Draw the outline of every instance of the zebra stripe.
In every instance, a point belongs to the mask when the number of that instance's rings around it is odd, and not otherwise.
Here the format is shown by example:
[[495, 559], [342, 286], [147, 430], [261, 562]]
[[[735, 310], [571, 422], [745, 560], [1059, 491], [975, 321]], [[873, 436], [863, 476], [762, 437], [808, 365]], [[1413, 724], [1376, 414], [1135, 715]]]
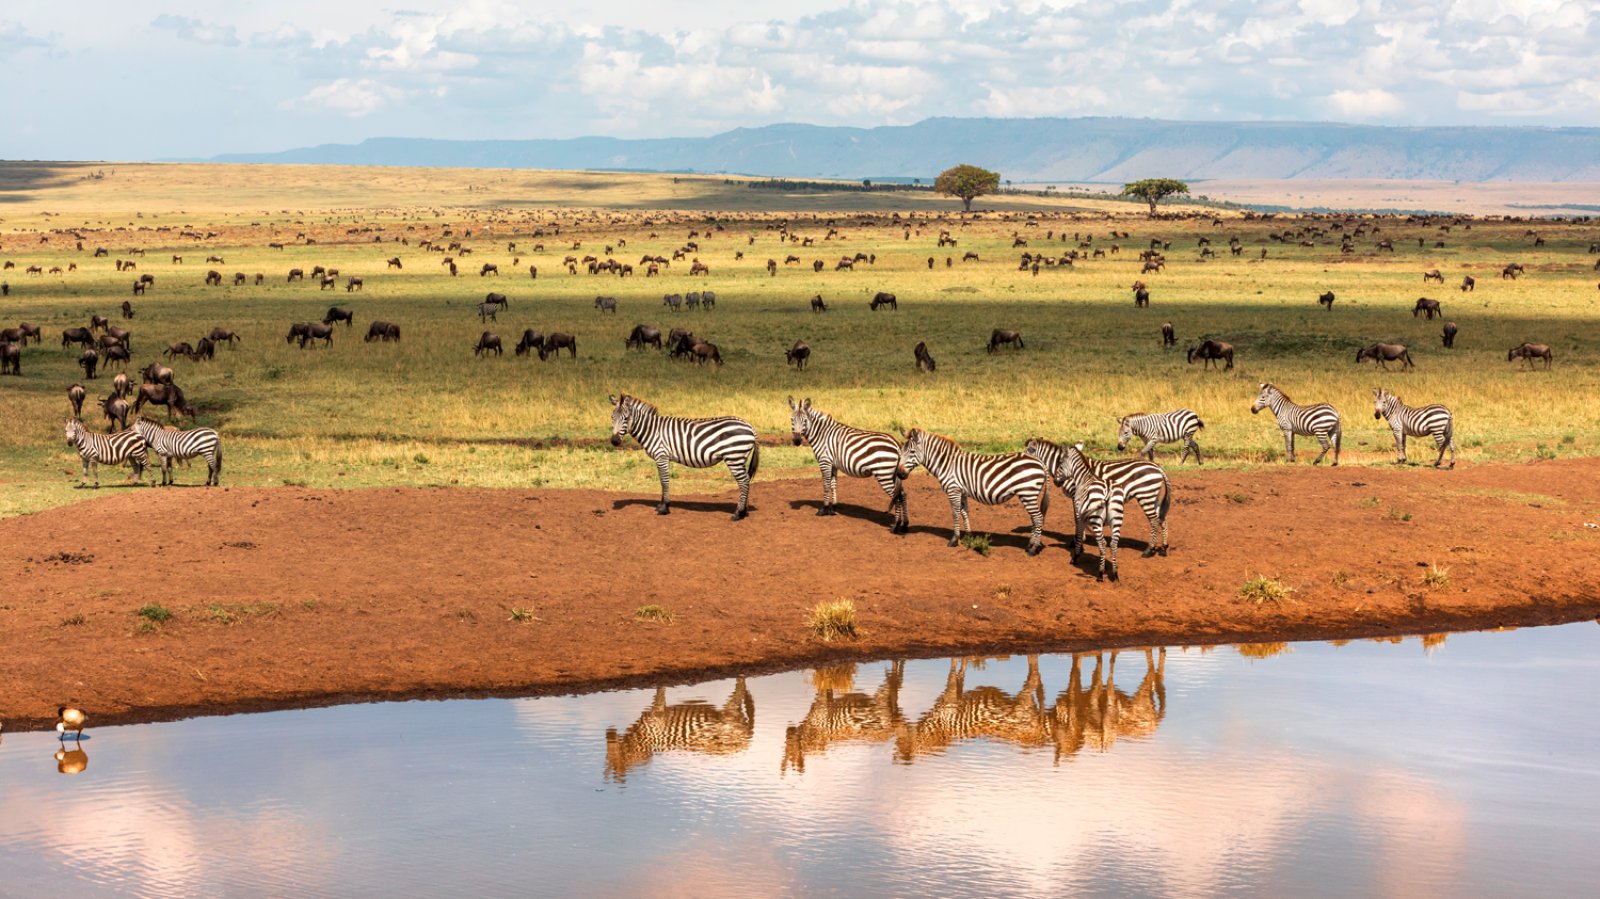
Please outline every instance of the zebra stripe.
[[1456, 465], [1456, 448], [1453, 438], [1453, 416], [1447, 407], [1438, 404], [1415, 408], [1406, 406], [1398, 397], [1381, 388], [1374, 388], [1375, 408], [1374, 419], [1387, 419], [1393, 433], [1398, 453], [1397, 464], [1407, 463], [1406, 440], [1408, 436], [1431, 436], [1440, 451], [1433, 467], [1440, 467], [1447, 447], [1451, 458], [1450, 469]]
[[891, 533], [905, 533], [910, 526], [904, 491], [895, 475], [901, 450], [900, 443], [889, 434], [858, 429], [840, 423], [825, 412], [813, 407], [809, 398], [797, 403], [789, 396], [793, 442], [797, 446], [809, 441], [823, 479], [823, 504], [817, 515], [833, 515], [837, 497], [837, 475], [841, 473], [853, 477], [872, 477], [890, 498], [894, 520]]
[[133, 471], [134, 482], [139, 480], [147, 463], [147, 456], [144, 442], [134, 430], [127, 430], [105, 435], [93, 433], [78, 419], [68, 419], [65, 423], [64, 433], [68, 445], [77, 447], [83, 466], [83, 475], [80, 481], [80, 488], [88, 479], [92, 465], [94, 474], [94, 488], [99, 488], [98, 469], [100, 464], [115, 465], [130, 461]]
[[743, 677], [739, 677], [731, 694], [720, 708], [698, 700], [667, 705], [665, 688], [657, 687], [651, 706], [621, 735], [612, 727], [606, 731], [606, 779], [623, 783], [630, 768], [647, 763], [657, 752], [680, 751], [725, 754], [740, 752], [749, 746], [753, 735], [755, 704]]
[[1118, 450], [1123, 451], [1135, 436], [1146, 442], [1140, 453], [1148, 460], [1154, 462], [1154, 447], [1160, 443], [1181, 442], [1185, 445], [1179, 464], [1185, 462], [1192, 451], [1198, 464], [1202, 464], [1200, 449], [1193, 435], [1205, 426], [1197, 414], [1187, 409], [1178, 409], [1167, 412], [1146, 414], [1138, 413], [1119, 418]]
[[134, 422], [133, 429], [151, 450], [161, 458], [162, 468], [162, 485], [174, 484], [172, 465], [174, 461], [203, 457], [208, 467], [206, 486], [219, 486], [222, 457], [219, 437], [213, 429], [201, 427], [189, 430], [169, 430], [146, 418], [140, 418]]
[[1116, 558], [1119, 544], [1127, 490], [1121, 485], [1086, 473], [1077, 478], [1072, 490], [1076, 522], [1071, 560], [1076, 563], [1084, 548], [1084, 528], [1088, 527], [1095, 534], [1100, 553], [1097, 579], [1104, 580], [1107, 573], [1107, 539], [1104, 530], [1110, 530], [1110, 548], [1109, 561], [1110, 579], [1115, 583], [1119, 578]]
[[1165, 556], [1169, 548], [1169, 534], [1167, 520], [1171, 502], [1171, 489], [1167, 476], [1158, 464], [1141, 459], [1110, 461], [1094, 460], [1083, 453], [1081, 444], [1066, 448], [1041, 438], [1033, 438], [1027, 441], [1025, 452], [1042, 462], [1057, 484], [1065, 489], [1086, 475], [1093, 475], [1123, 488], [1126, 498], [1138, 503], [1150, 523], [1151, 531], [1149, 547], [1142, 554], [1146, 559], [1158, 553]]
[[1339, 414], [1328, 402], [1304, 406], [1296, 405], [1284, 391], [1269, 383], [1262, 383], [1260, 393], [1250, 409], [1253, 415], [1265, 408], [1271, 409], [1283, 434], [1288, 461], [1293, 464], [1296, 460], [1294, 441], [1296, 435], [1316, 436], [1323, 449], [1312, 463], [1318, 465], [1332, 448], [1334, 454], [1332, 465], [1336, 467], [1339, 463], [1342, 428]]
[[914, 428], [907, 436], [899, 458], [895, 476], [903, 480], [920, 464], [939, 481], [951, 503], [954, 527], [949, 546], [956, 546], [963, 531], [971, 532], [967, 499], [974, 498], [985, 504], [999, 504], [1018, 497], [1031, 518], [1032, 526], [1027, 552], [1031, 557], [1043, 550], [1042, 530], [1048, 503], [1048, 473], [1038, 460], [1022, 453], [998, 454], [975, 454], [962, 449], [950, 439]]
[[696, 419], [661, 415], [654, 406], [628, 395], [609, 398], [614, 407], [611, 443], [618, 447], [624, 437], [632, 434], [657, 465], [661, 486], [661, 500], [657, 507], [658, 514], [669, 515], [669, 463], [674, 462], [694, 468], [706, 468], [724, 462], [738, 483], [739, 501], [731, 519], [740, 520], [747, 514], [750, 484], [759, 467], [759, 446], [751, 423], [732, 417]]

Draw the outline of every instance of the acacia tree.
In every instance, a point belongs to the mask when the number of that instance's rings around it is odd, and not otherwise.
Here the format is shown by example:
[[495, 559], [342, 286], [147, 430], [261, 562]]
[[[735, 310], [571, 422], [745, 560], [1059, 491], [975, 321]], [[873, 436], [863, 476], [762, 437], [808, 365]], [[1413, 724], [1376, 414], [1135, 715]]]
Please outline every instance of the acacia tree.
[[1000, 174], [980, 167], [963, 164], [947, 169], [937, 177], [934, 187], [937, 192], [962, 199], [965, 211], [970, 211], [972, 199], [993, 192], [998, 188], [1001, 178]]
[[1154, 178], [1141, 180], [1125, 184], [1122, 191], [1122, 195], [1141, 199], [1148, 203], [1151, 218], [1156, 215], [1158, 201], [1175, 194], [1189, 194], [1189, 187], [1184, 181], [1162, 178]]

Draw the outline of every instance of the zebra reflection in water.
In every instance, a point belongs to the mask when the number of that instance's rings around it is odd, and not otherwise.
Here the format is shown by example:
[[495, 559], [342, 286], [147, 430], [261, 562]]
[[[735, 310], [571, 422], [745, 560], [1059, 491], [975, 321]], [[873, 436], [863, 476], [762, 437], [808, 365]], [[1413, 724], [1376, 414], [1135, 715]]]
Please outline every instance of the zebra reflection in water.
[[823, 753], [831, 743], [849, 741], [876, 743], [891, 739], [906, 720], [899, 706], [899, 695], [904, 673], [904, 661], [895, 661], [885, 673], [884, 681], [872, 695], [852, 691], [854, 664], [828, 669], [817, 669], [813, 674], [817, 695], [804, 719], [798, 724], [787, 728], [781, 773], [786, 773], [792, 768], [798, 773], [804, 774], [806, 755]]
[[1044, 692], [1036, 655], [1029, 655], [1027, 677], [1021, 689], [1012, 696], [991, 685], [965, 690], [964, 681], [968, 658], [952, 658], [944, 692], [917, 722], [900, 727], [896, 740], [896, 760], [909, 764], [918, 756], [941, 753], [952, 744], [981, 737], [1012, 742], [1024, 747], [1041, 747], [1049, 744], [1051, 737], [1044, 705]]
[[720, 754], [740, 753], [750, 745], [754, 729], [754, 703], [744, 678], [740, 677], [726, 702], [719, 708], [698, 700], [667, 705], [665, 688], [656, 688], [653, 704], [620, 736], [614, 728], [607, 728], [605, 777], [609, 781], [624, 782], [629, 768], [646, 763], [658, 752], [676, 750]]
[[1164, 683], [1165, 649], [1159, 650], [1159, 660], [1151, 650], [1145, 649], [1146, 674], [1131, 695], [1116, 689], [1114, 679], [1118, 652], [1111, 652], [1109, 662], [1103, 669], [1104, 655], [1094, 653], [1094, 666], [1087, 689], [1083, 686], [1081, 674], [1081, 653], [1073, 655], [1068, 687], [1059, 694], [1051, 713], [1051, 729], [1054, 737], [1056, 762], [1076, 754], [1086, 746], [1101, 752], [1107, 752], [1119, 738], [1140, 739], [1152, 736], [1164, 718], [1166, 701]]

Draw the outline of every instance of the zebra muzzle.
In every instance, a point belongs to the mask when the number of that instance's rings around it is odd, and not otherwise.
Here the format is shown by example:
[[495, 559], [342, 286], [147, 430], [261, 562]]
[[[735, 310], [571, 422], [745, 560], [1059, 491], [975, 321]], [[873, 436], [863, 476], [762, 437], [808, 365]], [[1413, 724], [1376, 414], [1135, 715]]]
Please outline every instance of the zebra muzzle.
[[619, 447], [621, 443], [621, 437], [614, 435], [610, 438], [610, 442], [613, 447]]
[[803, 438], [801, 434], [797, 433], [792, 433], [793, 446], [799, 446], [803, 445]]

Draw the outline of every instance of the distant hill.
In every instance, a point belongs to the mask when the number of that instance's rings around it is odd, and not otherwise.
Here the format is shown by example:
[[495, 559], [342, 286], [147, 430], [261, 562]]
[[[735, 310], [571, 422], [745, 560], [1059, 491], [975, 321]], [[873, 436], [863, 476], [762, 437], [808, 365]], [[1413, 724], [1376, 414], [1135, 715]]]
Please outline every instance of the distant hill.
[[624, 139], [597, 137], [556, 140], [449, 140], [377, 137], [355, 145], [327, 145], [270, 153], [221, 155], [211, 161], [234, 162], [731, 173], [792, 178], [929, 178], [953, 163], [966, 162], [995, 169], [1013, 181], [1117, 182], [1159, 176], [1189, 179], [1394, 179], [1460, 181], [1600, 181], [1600, 128], [1492, 127], [1390, 127], [1324, 123], [1264, 122], [1190, 122], [1113, 118], [975, 119], [935, 117], [913, 125], [854, 128], [790, 124], [738, 129], [703, 138]]

